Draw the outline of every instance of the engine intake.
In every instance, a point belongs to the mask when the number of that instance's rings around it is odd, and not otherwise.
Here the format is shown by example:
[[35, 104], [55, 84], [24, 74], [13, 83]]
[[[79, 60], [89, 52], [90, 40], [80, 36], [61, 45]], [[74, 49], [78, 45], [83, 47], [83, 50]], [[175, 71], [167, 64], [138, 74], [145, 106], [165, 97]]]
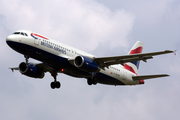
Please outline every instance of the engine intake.
[[77, 56], [74, 61], [74, 65], [78, 68], [84, 71], [89, 72], [99, 72], [100, 70], [97, 64], [92, 60], [86, 57], [81, 56]]
[[36, 65], [29, 63], [25, 64], [27, 63], [23, 62], [19, 64], [19, 71], [23, 74], [30, 77], [37, 78], [43, 78], [44, 76], [44, 71], [40, 70]]

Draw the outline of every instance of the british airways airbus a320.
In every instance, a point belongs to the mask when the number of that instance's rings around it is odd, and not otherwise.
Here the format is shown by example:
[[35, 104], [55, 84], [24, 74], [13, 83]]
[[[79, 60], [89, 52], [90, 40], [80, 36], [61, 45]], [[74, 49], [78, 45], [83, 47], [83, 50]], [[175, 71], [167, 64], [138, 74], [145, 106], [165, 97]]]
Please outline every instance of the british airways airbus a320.
[[[43, 78], [46, 71], [50, 73], [54, 79], [54, 81], [50, 83], [51, 89], [60, 88], [61, 84], [56, 78], [58, 73], [63, 73], [69, 75], [73, 77], [83, 78], [87, 79], [88, 85], [95, 85], [98, 83], [110, 85], [133, 85], [144, 84], [144, 80], [147, 79], [170, 76], [166, 74], [138, 76], [137, 74], [140, 60], [146, 62], [147, 59], [152, 59], [153, 56], [170, 53], [173, 53], [174, 51], [167, 50], [158, 52], [146, 53], [142, 53], [143, 43], [139, 41], [137, 41], [128, 54], [129, 55], [106, 57], [97, 57], [77, 49], [61, 43], [49, 38], [39, 34], [29, 31], [23, 30], [19, 30], [8, 36], [6, 39], [7, 44], [14, 50], [20, 53], [25, 57], [26, 61], [19, 64], [19, 67], [11, 68], [11, 71], [18, 70], [24, 75], [34, 78]], [[28, 62], [28, 58], [33, 58], [37, 60], [43, 62], [38, 64]]]

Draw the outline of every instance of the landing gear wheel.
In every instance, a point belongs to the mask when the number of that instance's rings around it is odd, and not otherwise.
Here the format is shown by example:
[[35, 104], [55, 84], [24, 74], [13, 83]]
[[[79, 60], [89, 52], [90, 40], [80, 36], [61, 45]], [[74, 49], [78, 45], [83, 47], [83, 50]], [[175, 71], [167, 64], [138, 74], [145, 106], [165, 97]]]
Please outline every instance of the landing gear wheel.
[[60, 88], [61, 85], [59, 81], [56, 81], [55, 84], [56, 84], [56, 88]]
[[95, 78], [91, 79], [93, 78], [88, 78], [87, 81], [88, 85], [93, 85], [91, 84], [96, 85], [97, 83], [97, 79]]
[[92, 78], [92, 84], [95, 85], [97, 84], [97, 81], [95, 77], [93, 80]]
[[88, 85], [92, 85], [92, 80], [93, 79], [89, 78], [87, 80]]
[[56, 87], [55, 82], [51, 82], [51, 83], [50, 85], [52, 89], [55, 89]]
[[51, 86], [52, 89], [59, 88], [60, 88], [61, 85], [59, 81], [54, 81], [56, 82], [51, 82], [50, 86]]
[[57, 89], [61, 87], [61, 85], [59, 81], [57, 81], [56, 76], [57, 78], [57, 73], [54, 69], [52, 72], [51, 70], [51, 75], [52, 75], [54, 79], [53, 83], [52, 81], [50, 85], [52, 89], [58, 88]]

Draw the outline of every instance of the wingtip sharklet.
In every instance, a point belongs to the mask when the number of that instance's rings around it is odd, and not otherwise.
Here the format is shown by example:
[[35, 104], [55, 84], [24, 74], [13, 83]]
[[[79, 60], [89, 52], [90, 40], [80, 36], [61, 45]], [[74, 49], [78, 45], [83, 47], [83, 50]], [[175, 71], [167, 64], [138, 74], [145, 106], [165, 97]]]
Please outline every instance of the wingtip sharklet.
[[168, 53], [174, 53], [176, 56], [177, 49], [173, 51], [171, 50], [164, 50]]
[[174, 50], [173, 52], [175, 56], [177, 51], [177, 50]]
[[13, 68], [9, 68], [7, 69], [11, 69], [12, 72], [14, 72], [14, 69]]
[[18, 67], [14, 68], [8, 68], [11, 69], [12, 72], [14, 72], [14, 70], [19, 70], [19, 68]]

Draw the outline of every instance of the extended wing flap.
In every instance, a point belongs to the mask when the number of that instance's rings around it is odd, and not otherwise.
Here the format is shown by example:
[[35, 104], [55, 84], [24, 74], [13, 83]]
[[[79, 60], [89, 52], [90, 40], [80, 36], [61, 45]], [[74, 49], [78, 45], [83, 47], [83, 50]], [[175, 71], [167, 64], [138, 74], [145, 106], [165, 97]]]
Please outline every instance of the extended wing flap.
[[164, 77], [170, 76], [166, 74], [161, 74], [159, 75], [152, 75], [138, 76], [134, 76], [132, 77], [134, 81], [135, 80], [142, 80], [155, 78]]

